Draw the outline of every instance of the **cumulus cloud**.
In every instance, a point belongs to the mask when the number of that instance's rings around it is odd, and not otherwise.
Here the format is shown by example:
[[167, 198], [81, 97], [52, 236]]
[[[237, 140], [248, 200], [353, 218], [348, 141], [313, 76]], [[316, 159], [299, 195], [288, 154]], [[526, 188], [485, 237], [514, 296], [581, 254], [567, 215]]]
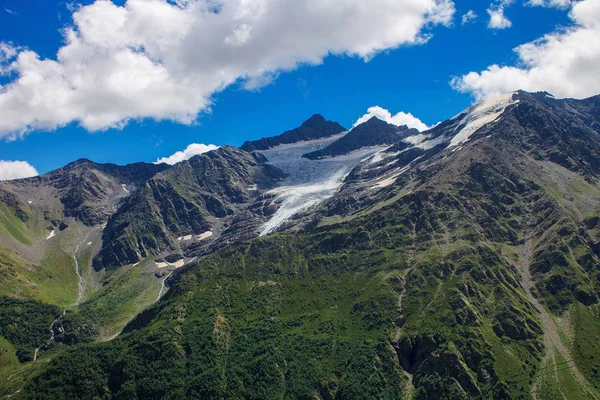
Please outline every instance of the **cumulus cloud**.
[[462, 15], [462, 25], [464, 25], [473, 22], [477, 20], [478, 16], [473, 10], [469, 10], [468, 12]]
[[376, 117], [390, 124], [398, 126], [406, 125], [410, 128], [415, 128], [420, 131], [424, 131], [430, 128], [416, 117], [409, 113], [400, 112], [394, 115], [388, 110], [378, 106], [369, 107], [366, 114], [359, 118], [356, 122], [353, 127], [355, 127], [369, 120], [374, 117]]
[[0, 181], [32, 177], [39, 175], [36, 169], [26, 161], [8, 161], [0, 160]]
[[502, 0], [498, 2], [491, 5], [487, 10], [487, 12], [490, 18], [488, 24], [488, 28], [493, 29], [504, 29], [512, 27], [512, 22], [505, 16], [504, 11], [506, 7], [513, 3], [514, 0]]
[[99, 1], [73, 10], [73, 25], [64, 30], [65, 44], [53, 59], [43, 59], [33, 50], [6, 46], [0, 72], [15, 78], [0, 89], [0, 138], [17, 138], [32, 130], [51, 130], [75, 122], [91, 131], [122, 127], [133, 119], [170, 120], [185, 124], [193, 123], [200, 111], [209, 110], [212, 95], [233, 84], [239, 84], [246, 89], [255, 89], [270, 82], [279, 72], [293, 70], [300, 65], [319, 65], [328, 54], [356, 56], [368, 60], [379, 52], [407, 45], [425, 43], [431, 34], [425, 31], [435, 25], [451, 25], [455, 10], [453, 0], [330, 0], [308, 1], [286, 0], [128, 0], [121, 7], [110, 1]]
[[192, 143], [185, 150], [179, 151], [168, 157], [161, 158], [156, 161], [155, 164], [159, 164], [164, 163], [169, 165], [173, 165], [178, 163], [189, 159], [196, 155], [202, 154], [219, 148], [220, 147], [215, 145], [209, 144], [210, 145]]
[[531, 91], [548, 91], [559, 97], [585, 98], [600, 93], [600, 76], [597, 69], [600, 64], [600, 0], [582, 0], [574, 3], [569, 14], [573, 22], [573, 26], [548, 34], [533, 42], [521, 45], [515, 49], [520, 61], [517, 66], [506, 66], [492, 65], [482, 72], [472, 72], [452, 80], [450, 85], [462, 92], [469, 92], [479, 99], [520, 89]]

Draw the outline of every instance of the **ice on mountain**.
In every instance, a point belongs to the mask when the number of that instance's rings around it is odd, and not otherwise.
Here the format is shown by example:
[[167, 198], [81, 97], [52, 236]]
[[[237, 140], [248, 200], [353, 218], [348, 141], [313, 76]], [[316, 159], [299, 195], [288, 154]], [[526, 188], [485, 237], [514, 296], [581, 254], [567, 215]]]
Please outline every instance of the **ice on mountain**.
[[344, 136], [347, 132], [327, 138], [282, 145], [261, 152], [267, 159], [270, 164], [281, 169], [288, 175], [279, 187], [268, 192], [276, 197], [274, 202], [280, 205], [278, 211], [260, 229], [261, 236], [271, 233], [296, 214], [318, 204], [334, 195], [342, 185], [345, 177], [358, 163], [389, 146], [378, 146], [355, 151], [347, 155], [316, 160], [302, 159], [302, 155], [322, 149]]
[[475, 132], [487, 124], [496, 121], [510, 105], [516, 104], [520, 100], [513, 100], [515, 93], [510, 93], [487, 99], [475, 105], [467, 110], [466, 115], [462, 118], [458, 127], [461, 128], [459, 132], [453, 136], [448, 147], [456, 147], [468, 141]]
[[497, 120], [509, 106], [518, 103], [519, 100], [514, 100], [514, 93], [507, 94], [487, 99], [474, 105], [465, 111], [452, 118], [450, 121], [454, 121], [453, 130], [452, 126], [446, 131], [436, 136], [439, 132], [434, 129], [405, 138], [404, 142], [411, 144], [424, 150], [428, 150], [441, 144], [448, 143], [449, 148], [460, 146], [470, 140], [471, 136], [482, 127]]

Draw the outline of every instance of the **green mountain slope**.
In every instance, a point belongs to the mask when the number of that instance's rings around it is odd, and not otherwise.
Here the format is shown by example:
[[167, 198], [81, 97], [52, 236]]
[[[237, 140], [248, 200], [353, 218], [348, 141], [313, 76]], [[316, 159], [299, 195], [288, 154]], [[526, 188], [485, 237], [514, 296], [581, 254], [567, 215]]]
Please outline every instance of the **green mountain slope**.
[[[342, 189], [332, 198], [298, 217], [296, 230], [230, 244], [192, 264], [176, 276], [167, 295], [132, 321], [119, 337], [107, 343], [81, 344], [58, 351], [19, 384], [0, 388], [0, 393], [22, 398], [369, 399], [600, 399], [600, 313], [600, 200], [599, 169], [594, 160], [600, 152], [599, 97], [581, 101], [552, 99], [544, 94], [514, 93], [493, 122], [477, 125], [478, 116], [469, 111], [400, 146], [393, 147], [362, 163], [348, 176]], [[472, 125], [468, 139], [456, 144], [451, 140]]]

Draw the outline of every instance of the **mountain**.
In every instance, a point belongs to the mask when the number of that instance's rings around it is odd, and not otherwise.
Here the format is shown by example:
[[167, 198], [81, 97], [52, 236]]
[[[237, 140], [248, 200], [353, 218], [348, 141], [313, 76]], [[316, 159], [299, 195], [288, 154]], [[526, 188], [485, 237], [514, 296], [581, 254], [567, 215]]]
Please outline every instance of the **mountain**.
[[164, 172], [156, 175], [124, 202], [115, 214], [111, 216], [103, 233], [103, 247], [94, 260], [95, 269], [120, 267], [124, 265], [137, 263], [150, 256], [170, 256], [176, 259], [191, 258], [206, 251], [204, 244], [221, 247], [233, 241], [252, 238], [257, 225], [273, 213], [273, 209], [266, 205], [262, 194], [265, 189], [271, 188], [284, 176], [281, 171], [267, 164], [264, 157], [231, 147], [223, 147], [217, 150], [197, 156], [178, 164]]
[[119, 166], [112, 164], [98, 164], [83, 158], [60, 169], [41, 176], [7, 182], [0, 182], [0, 190], [13, 193], [34, 209], [41, 209], [49, 214], [57, 212], [54, 216], [58, 218], [65, 217], [75, 218], [88, 226], [93, 226], [105, 221], [112, 214], [120, 199], [126, 197], [130, 189], [135, 188], [157, 173], [169, 167], [163, 164], [159, 165], [140, 163], [123, 166]]
[[418, 130], [409, 128], [405, 126], [398, 127], [387, 123], [375, 117], [374, 117], [352, 129], [349, 133], [327, 147], [323, 149], [303, 155], [303, 157], [313, 160], [321, 159], [327, 157], [332, 157], [349, 154], [353, 151], [368, 147], [384, 145], [391, 145], [397, 143], [405, 137], [418, 134]]
[[[354, 150], [348, 156], [309, 160], [301, 155], [324, 149], [341, 138], [330, 137], [283, 144], [252, 153], [230, 148], [208, 153], [156, 174], [123, 202], [106, 226], [102, 248], [121, 241], [121, 246], [110, 250], [106, 270], [115, 275], [137, 271], [130, 264], [146, 246], [145, 271], [161, 271], [154, 259], [163, 256], [168, 264], [185, 255], [185, 267], [159, 281], [171, 289], [130, 321], [117, 337], [103, 343], [67, 345], [50, 341], [39, 351], [39, 361], [22, 363], [14, 355], [27, 344], [26, 355], [49, 329], [58, 332], [55, 309], [39, 304], [5, 302], [11, 311], [0, 320], [0, 360], [0, 394], [20, 398], [191, 398], [444, 399], [599, 399], [600, 266], [600, 95], [586, 100], [556, 99], [548, 94], [519, 91], [481, 102], [426, 132], [409, 132], [399, 142]], [[108, 313], [94, 297], [82, 304], [61, 323], [85, 342], [90, 316]], [[218, 242], [225, 241], [219, 227], [235, 220], [247, 228], [223, 245], [196, 249], [199, 233], [212, 228]], [[133, 248], [135, 257], [120, 259], [121, 249]], [[177, 235], [192, 235], [190, 245], [174, 239]], [[221, 206], [209, 208], [206, 197], [215, 198]], [[156, 238], [164, 238], [165, 246], [154, 248]], [[155, 256], [149, 248], [161, 249]]]
[[[144, 264], [115, 275], [108, 272], [94, 273], [91, 268], [91, 259], [101, 246], [102, 231], [107, 220], [120, 206], [127, 197], [154, 175], [169, 168], [169, 166], [140, 163], [124, 166], [97, 163], [87, 160], [79, 160], [58, 170], [33, 178], [0, 182], [0, 284], [0, 298], [6, 295], [15, 306], [12, 310], [36, 310], [4, 319], [20, 330], [31, 332], [27, 325], [27, 320], [40, 321], [50, 319], [57, 330], [53, 335], [53, 341], [73, 343], [84, 340], [99, 339], [120, 329], [142, 309], [153, 303], [160, 288], [159, 279]], [[20, 360], [31, 360], [41, 348], [34, 338], [47, 337], [51, 324], [42, 323], [46, 327], [39, 333], [17, 335], [9, 334], [17, 348]], [[59, 310], [57, 319], [54, 310]]]
[[[88, 160], [79, 160], [53, 172], [37, 177], [12, 181], [0, 182], [0, 250], [7, 260], [0, 268], [5, 277], [0, 285], [0, 294], [27, 294], [41, 300], [63, 304], [77, 301], [78, 268], [71, 254], [89, 242], [93, 242], [96, 233], [127, 197], [152, 176], [168, 168], [168, 166], [141, 163], [124, 166], [94, 163]], [[86, 243], [80, 243], [87, 238]]]
[[335, 122], [325, 120], [323, 116], [316, 114], [303, 123], [300, 127], [283, 133], [279, 136], [263, 138], [256, 141], [247, 141], [240, 148], [250, 152], [260, 150], [266, 150], [279, 145], [325, 138], [339, 134], [347, 130], [339, 124]]

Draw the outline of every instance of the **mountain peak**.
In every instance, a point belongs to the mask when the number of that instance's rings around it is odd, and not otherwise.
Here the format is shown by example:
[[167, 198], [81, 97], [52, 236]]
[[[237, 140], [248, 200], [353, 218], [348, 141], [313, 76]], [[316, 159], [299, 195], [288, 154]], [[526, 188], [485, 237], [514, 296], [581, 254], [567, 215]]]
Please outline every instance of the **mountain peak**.
[[301, 126], [295, 129], [287, 131], [280, 135], [272, 137], [263, 138], [256, 141], [247, 141], [240, 147], [246, 151], [256, 151], [267, 150], [281, 144], [285, 144], [318, 139], [329, 137], [340, 133], [346, 131], [346, 128], [335, 122], [327, 120], [320, 114], [315, 114], [301, 124]]
[[66, 165], [63, 169], [69, 169], [80, 166], [87, 165], [95, 165], [96, 163], [86, 158], [81, 158]]
[[355, 127], [346, 135], [337, 141], [325, 148], [311, 153], [305, 154], [303, 157], [310, 159], [318, 159], [343, 155], [362, 148], [376, 146], [392, 145], [398, 142], [408, 134], [415, 134], [419, 131], [409, 129], [407, 126], [398, 127], [388, 123], [376, 117], [372, 117], [371, 119]]
[[375, 116], [361, 124], [356, 126], [351, 130], [362, 129], [381, 129], [392, 130], [396, 131], [398, 128], [397, 126], [389, 123]]
[[326, 119], [320, 114], [314, 114], [302, 124], [302, 126], [326, 123]]

